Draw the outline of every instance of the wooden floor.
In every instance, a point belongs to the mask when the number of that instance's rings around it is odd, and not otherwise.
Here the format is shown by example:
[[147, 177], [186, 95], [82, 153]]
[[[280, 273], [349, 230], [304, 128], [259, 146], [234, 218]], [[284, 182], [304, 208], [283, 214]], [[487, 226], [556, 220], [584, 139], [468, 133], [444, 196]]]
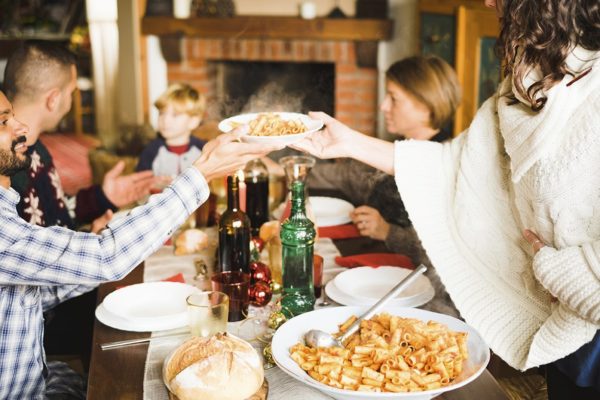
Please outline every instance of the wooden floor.
[[88, 157], [89, 150], [99, 146], [99, 142], [97, 139], [87, 136], [62, 133], [47, 133], [41, 135], [40, 139], [47, 148], [52, 156], [63, 186], [64, 191], [68, 194], [74, 194], [81, 188], [89, 187], [92, 183], [92, 175]]

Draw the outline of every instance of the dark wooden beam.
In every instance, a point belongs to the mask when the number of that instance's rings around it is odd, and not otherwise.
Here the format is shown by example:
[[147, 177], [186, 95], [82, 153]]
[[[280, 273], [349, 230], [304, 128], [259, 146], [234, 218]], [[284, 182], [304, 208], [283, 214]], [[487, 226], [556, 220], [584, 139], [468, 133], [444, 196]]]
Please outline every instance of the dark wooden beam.
[[391, 39], [394, 21], [386, 19], [356, 19], [352, 18], [340, 19], [334, 19], [320, 18], [309, 20], [293, 17], [249, 16], [229, 18], [200, 18], [178, 19], [170, 17], [143, 17], [142, 22], [142, 35], [159, 35], [157, 36], [176, 34], [192, 37], [239, 39], [259, 38], [264, 39], [329, 40], [377, 41]]

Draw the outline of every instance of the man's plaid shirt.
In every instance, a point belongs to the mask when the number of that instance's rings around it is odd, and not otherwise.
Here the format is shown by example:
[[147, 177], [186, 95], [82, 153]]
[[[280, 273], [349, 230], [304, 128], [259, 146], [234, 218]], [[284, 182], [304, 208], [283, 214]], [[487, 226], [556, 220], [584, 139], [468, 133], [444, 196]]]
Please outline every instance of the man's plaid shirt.
[[175, 228], [185, 221], [188, 215], [207, 199], [209, 190], [205, 180], [195, 168], [189, 168], [160, 194], [152, 196], [147, 204], [131, 210], [128, 216], [112, 222], [99, 235], [72, 231], [61, 227], [45, 228], [28, 224], [15, 211], [20, 196], [12, 189], [0, 188], [0, 399], [45, 399], [47, 372], [43, 347], [43, 312], [58, 303], [87, 291], [102, 282], [119, 280], [165, 242]]

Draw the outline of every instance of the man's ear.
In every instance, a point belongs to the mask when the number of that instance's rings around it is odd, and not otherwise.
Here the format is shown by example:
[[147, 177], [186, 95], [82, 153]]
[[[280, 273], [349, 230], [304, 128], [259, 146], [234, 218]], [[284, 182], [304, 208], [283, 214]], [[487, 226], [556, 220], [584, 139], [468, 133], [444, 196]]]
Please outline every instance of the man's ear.
[[191, 118], [190, 117], [187, 128], [192, 131], [196, 129], [200, 124], [202, 122], [202, 118], [197, 116], [195, 116]]
[[53, 112], [56, 110], [60, 101], [60, 97], [61, 93], [59, 89], [57, 88], [53, 88], [46, 92], [45, 97], [45, 105], [48, 111]]

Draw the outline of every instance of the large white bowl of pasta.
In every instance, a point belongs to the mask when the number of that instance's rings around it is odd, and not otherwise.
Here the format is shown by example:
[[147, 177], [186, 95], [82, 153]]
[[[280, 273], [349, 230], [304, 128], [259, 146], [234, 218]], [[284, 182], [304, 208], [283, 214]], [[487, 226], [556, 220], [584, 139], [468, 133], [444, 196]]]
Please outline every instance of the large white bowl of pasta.
[[444, 392], [462, 387], [477, 378], [487, 366], [490, 356], [489, 349], [481, 337], [472, 327], [453, 317], [414, 308], [388, 307], [361, 327], [361, 336], [351, 337], [345, 348], [311, 349], [304, 346], [303, 336], [309, 329], [318, 329], [334, 334], [349, 325], [351, 316], [359, 316], [367, 309], [363, 307], [336, 307], [321, 309], [303, 314], [288, 321], [277, 330], [272, 340], [272, 354], [277, 366], [294, 378], [323, 392], [336, 399], [364, 400], [407, 399], [430, 399]]
[[249, 130], [248, 134], [242, 136], [241, 140], [248, 143], [256, 143], [288, 145], [299, 141], [310, 134], [321, 129], [324, 126], [322, 121], [310, 118], [309, 116], [304, 114], [291, 112], [263, 112], [261, 113], [250, 113], [237, 115], [221, 121], [218, 126], [221, 131], [228, 132], [241, 125], [249, 125]]

